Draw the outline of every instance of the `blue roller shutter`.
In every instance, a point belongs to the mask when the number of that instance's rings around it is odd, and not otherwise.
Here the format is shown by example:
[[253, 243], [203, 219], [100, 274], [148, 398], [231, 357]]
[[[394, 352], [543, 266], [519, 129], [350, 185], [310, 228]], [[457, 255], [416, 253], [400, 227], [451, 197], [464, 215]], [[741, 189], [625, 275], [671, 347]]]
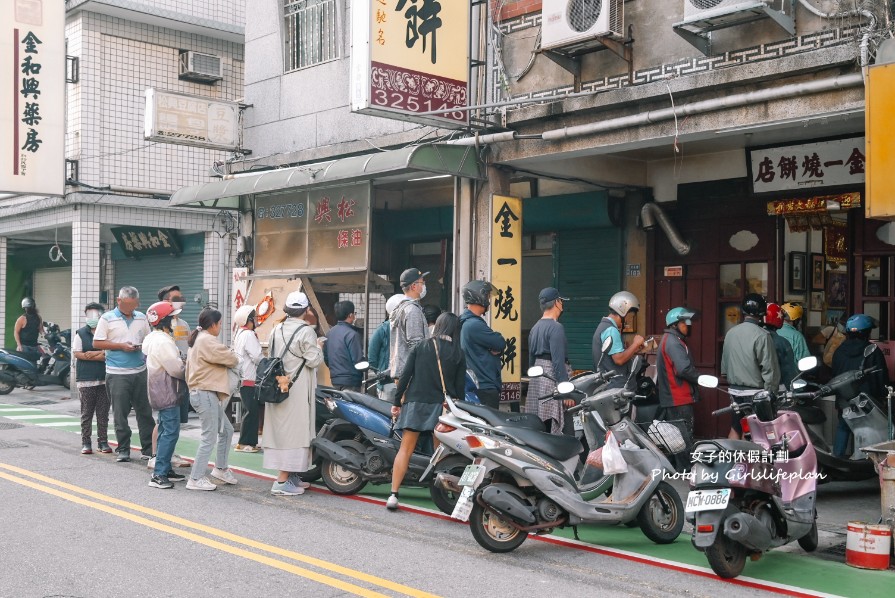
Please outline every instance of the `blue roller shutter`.
[[570, 299], [564, 306], [564, 313], [560, 320], [565, 329], [569, 346], [569, 359], [574, 369], [593, 369], [593, 363], [591, 347], [593, 334], [599, 321], [607, 312], [608, 299], [621, 289], [623, 238], [621, 229], [614, 227], [602, 227], [594, 229], [561, 231], [557, 234], [555, 258], [556, 287], [562, 295]]

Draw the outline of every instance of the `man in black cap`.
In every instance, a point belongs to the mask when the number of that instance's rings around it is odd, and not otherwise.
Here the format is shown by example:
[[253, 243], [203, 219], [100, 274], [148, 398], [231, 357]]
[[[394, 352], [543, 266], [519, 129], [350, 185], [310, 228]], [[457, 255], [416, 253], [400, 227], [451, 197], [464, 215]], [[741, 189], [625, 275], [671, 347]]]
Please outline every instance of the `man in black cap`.
[[542, 290], [539, 295], [539, 304], [544, 316], [532, 327], [529, 336], [529, 367], [537, 365], [542, 367], [545, 375], [532, 378], [529, 385], [525, 408], [527, 413], [535, 413], [544, 421], [552, 434], [574, 434], [573, 418], [566, 418], [563, 407], [570, 407], [575, 405], [574, 400], [564, 400], [562, 406], [558, 400], [539, 401], [541, 397], [548, 396], [553, 393], [558, 383], [569, 380], [569, 372], [566, 362], [567, 352], [567, 340], [563, 326], [557, 322], [563, 311], [563, 305], [568, 299], [561, 296], [556, 288], [549, 287]]
[[402, 302], [392, 313], [390, 317], [390, 345], [389, 360], [391, 375], [396, 380], [400, 378], [409, 353], [418, 344], [427, 338], [428, 332], [425, 316], [419, 302], [426, 294], [425, 276], [430, 273], [422, 273], [418, 268], [410, 268], [401, 273], [400, 284], [407, 300]]

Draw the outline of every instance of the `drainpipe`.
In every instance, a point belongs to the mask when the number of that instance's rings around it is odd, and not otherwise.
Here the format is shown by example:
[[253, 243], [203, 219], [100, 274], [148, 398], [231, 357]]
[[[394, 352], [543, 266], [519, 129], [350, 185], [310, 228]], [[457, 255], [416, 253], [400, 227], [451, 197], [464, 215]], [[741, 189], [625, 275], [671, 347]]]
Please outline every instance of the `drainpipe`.
[[871, 11], [864, 9], [857, 9], [835, 13], [825, 13], [810, 3], [806, 0], [799, 0], [803, 7], [813, 14], [824, 19], [829, 19], [853, 16], [862, 16], [869, 20], [868, 26], [862, 37], [859, 47], [860, 49], [860, 64], [865, 82], [869, 63], [869, 46], [871, 35], [876, 29], [877, 23], [876, 17]]
[[656, 202], [651, 202], [643, 205], [640, 215], [641, 224], [641, 228], [646, 231], [653, 230], [658, 225], [666, 235], [672, 247], [679, 255], [684, 256], [688, 255], [691, 250], [691, 245], [683, 239], [680, 233], [672, 223], [663, 209]]

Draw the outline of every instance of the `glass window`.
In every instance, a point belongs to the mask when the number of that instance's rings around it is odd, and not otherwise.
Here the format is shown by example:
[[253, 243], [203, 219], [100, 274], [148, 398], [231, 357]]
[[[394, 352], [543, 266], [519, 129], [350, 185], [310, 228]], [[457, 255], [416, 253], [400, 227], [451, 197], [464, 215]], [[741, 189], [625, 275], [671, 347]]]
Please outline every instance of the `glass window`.
[[746, 293], [757, 293], [764, 296], [768, 295], [768, 265], [765, 261], [758, 263], [747, 263], [745, 267], [747, 286]]
[[868, 297], [883, 297], [888, 296], [888, 266], [889, 258], [875, 257], [877, 258], [864, 258], [863, 263], [863, 277], [864, 295]]
[[336, 59], [340, 57], [340, 39], [337, 22], [337, 4], [335, 0], [287, 0], [284, 8], [285, 20], [285, 68], [287, 72], [311, 66]]
[[722, 299], [727, 298], [738, 298], [742, 296], [742, 283], [741, 276], [742, 268], [740, 264], [722, 264], [720, 267], [720, 295]]

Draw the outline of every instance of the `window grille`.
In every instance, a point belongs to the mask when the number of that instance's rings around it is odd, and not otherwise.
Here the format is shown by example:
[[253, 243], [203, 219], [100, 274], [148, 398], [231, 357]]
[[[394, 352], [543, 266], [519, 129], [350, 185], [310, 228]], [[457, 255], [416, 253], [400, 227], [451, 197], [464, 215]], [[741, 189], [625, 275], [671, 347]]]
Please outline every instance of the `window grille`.
[[285, 3], [285, 71], [293, 71], [340, 58], [340, 46], [338, 30], [337, 0], [298, 0]]

